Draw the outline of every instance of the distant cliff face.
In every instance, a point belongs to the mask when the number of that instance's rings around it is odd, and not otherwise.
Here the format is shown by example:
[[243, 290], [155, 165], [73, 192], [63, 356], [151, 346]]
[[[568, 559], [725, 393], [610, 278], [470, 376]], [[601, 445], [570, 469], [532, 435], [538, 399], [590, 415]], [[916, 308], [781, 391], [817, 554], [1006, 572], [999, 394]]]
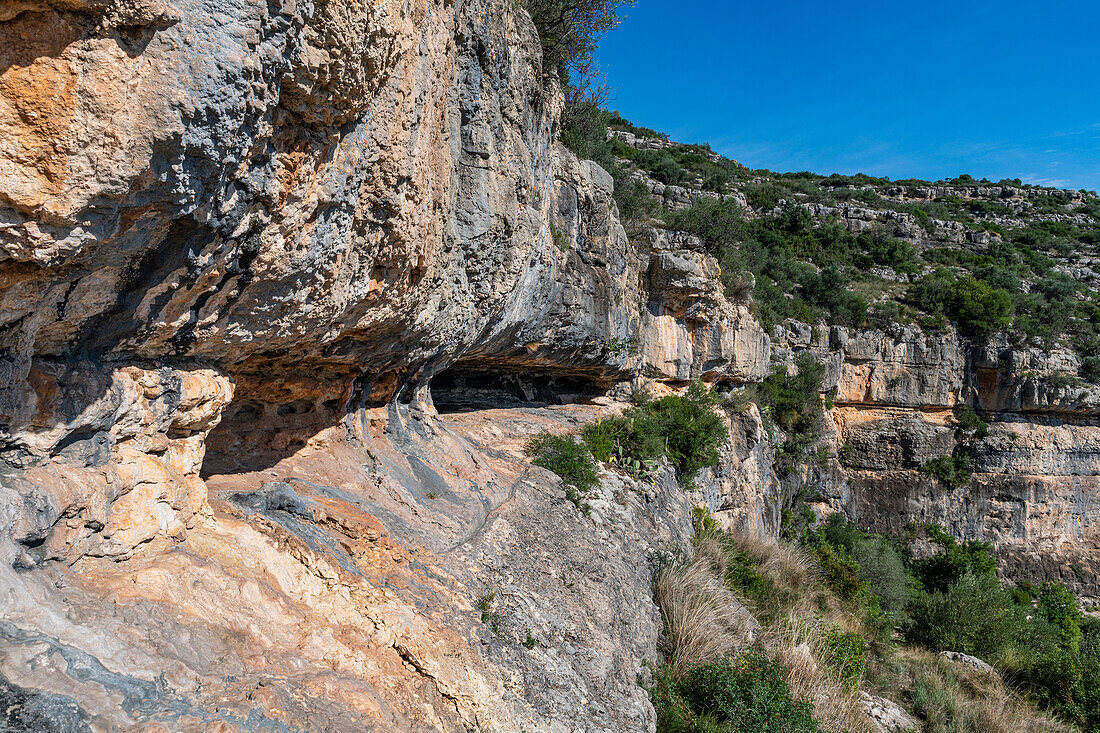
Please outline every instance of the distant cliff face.
[[[1074, 368], [1073, 355], [967, 344], [952, 333], [858, 331], [788, 322], [766, 333], [746, 300], [727, 295], [719, 265], [690, 235], [651, 228], [629, 239], [617, 215], [609, 173], [555, 143], [561, 96], [543, 70], [534, 26], [512, 0], [377, 2], [202, 0], [17, 0], [0, 9], [0, 695], [26, 730], [64, 724], [70, 730], [339, 730], [651, 730], [653, 711], [638, 682], [662, 632], [649, 577], [657, 558], [687, 547], [692, 500], [710, 505], [723, 520], [773, 535], [796, 495], [887, 529], [924, 518], [997, 542], [1009, 567], [1037, 568], [1088, 588], [1094, 581], [1097, 390], [1048, 378]], [[725, 388], [752, 384], [807, 349], [823, 361], [835, 401], [825, 433], [826, 460], [790, 474], [776, 470], [776, 435], [756, 405], [726, 414], [731, 436], [719, 466], [703, 471], [689, 496], [666, 467], [642, 483], [607, 468], [588, 516], [567, 500], [556, 478], [526, 461], [523, 444], [540, 430], [565, 431], [622, 408], [632, 382], [673, 390], [698, 377]], [[949, 410], [967, 400], [993, 415], [991, 435], [976, 448], [975, 483], [951, 491], [917, 469], [958, 442]], [[672, 208], [689, 204], [697, 192], [660, 185], [650, 190]]]
[[[1012, 348], [1000, 337], [980, 347], [960, 340], [953, 334], [923, 334], [919, 329], [900, 327], [892, 331], [820, 330], [816, 339], [810, 332], [782, 331], [773, 343], [781, 355], [789, 347], [809, 347], [829, 368], [825, 388], [834, 390], [835, 408], [828, 412], [829, 426], [835, 426], [834, 442], [843, 471], [826, 479], [814, 493], [813, 500], [832, 510], [843, 510], [867, 526], [886, 533], [897, 532], [913, 521], [942, 524], [959, 537], [980, 538], [994, 543], [1007, 573], [1024, 577], [1058, 579], [1086, 599], [1096, 602], [1100, 481], [1098, 457], [1100, 388], [1064, 381], [1064, 373], [1076, 370], [1077, 357], [1070, 352]], [[961, 447], [971, 459], [972, 479], [956, 487], [921, 470], [932, 460], [958, 453]], [[976, 406], [988, 421], [988, 435], [979, 439], [961, 429], [954, 410], [967, 404]]]
[[[875, 307], [893, 305], [876, 329], [786, 320], [769, 333], [773, 365], [793, 368], [797, 353], [808, 351], [826, 368], [823, 388], [831, 405], [821, 439], [828, 448], [828, 461], [811, 461], [789, 476], [777, 475], [765, 449], [756, 460], [739, 459], [736, 479], [722, 479], [709, 503], [732, 521], [740, 521], [754, 501], [732, 486], [748, 477], [764, 509], [756, 514], [770, 531], [777, 531], [779, 507], [799, 496], [820, 511], [841, 511], [878, 531], [897, 532], [913, 521], [941, 523], [957, 536], [988, 540], [997, 547], [1004, 572], [1023, 578], [1056, 578], [1090, 601], [1097, 602], [1097, 499], [1100, 477], [1096, 448], [1100, 427], [1100, 385], [1089, 367], [1100, 286], [1100, 201], [1091, 193], [1026, 187], [1017, 182], [894, 183], [864, 177], [828, 177], [751, 171], [708, 150], [612, 129], [616, 158], [666, 210], [684, 212], [701, 200], [734, 203], [748, 222], [770, 220], [781, 230], [790, 207], [804, 211], [818, 232], [832, 226], [859, 236], [856, 255], [869, 259], [859, 283]], [[908, 287], [943, 264], [963, 273], [1001, 279], [1023, 292], [1016, 311], [1027, 332], [965, 338], [947, 322], [924, 330], [906, 295]], [[955, 455], [969, 458], [971, 479], [955, 487], [923, 470], [931, 461]], [[965, 406], [975, 409], [989, 425], [985, 438], [960, 428], [955, 411]], [[885, 242], [911, 256], [898, 267], [874, 261], [866, 250]], [[654, 241], [677, 239], [705, 249], [705, 238], [662, 232]], [[777, 440], [765, 430], [759, 439], [766, 445]], [[1066, 293], [1053, 305], [1055, 287]], [[751, 412], [741, 422], [753, 425]]]

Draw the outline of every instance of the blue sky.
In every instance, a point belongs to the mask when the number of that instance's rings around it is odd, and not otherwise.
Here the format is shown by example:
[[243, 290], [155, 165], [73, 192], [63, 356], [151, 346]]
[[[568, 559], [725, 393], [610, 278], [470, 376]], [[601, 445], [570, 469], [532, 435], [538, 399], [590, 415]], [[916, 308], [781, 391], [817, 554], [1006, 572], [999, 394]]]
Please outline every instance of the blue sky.
[[597, 59], [613, 93], [610, 106], [632, 122], [669, 133], [675, 141], [710, 143], [714, 149], [753, 168], [938, 179], [965, 173], [994, 180], [1019, 177], [1034, 184], [1100, 190], [1100, 3], [1095, 0], [962, 0], [913, 3], [890, 0], [812, 0], [733, 2], [637, 0], [619, 27], [603, 38]]

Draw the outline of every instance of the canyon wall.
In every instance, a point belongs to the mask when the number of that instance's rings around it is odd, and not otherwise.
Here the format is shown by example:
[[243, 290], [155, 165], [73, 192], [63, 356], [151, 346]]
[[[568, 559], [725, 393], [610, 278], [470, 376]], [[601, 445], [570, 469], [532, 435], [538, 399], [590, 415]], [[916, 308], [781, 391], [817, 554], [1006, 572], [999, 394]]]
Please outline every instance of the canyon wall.
[[[656, 655], [661, 623], [651, 598], [651, 570], [659, 554], [684, 550], [691, 504], [667, 471], [643, 486], [609, 473], [586, 515], [567, 500], [556, 477], [528, 465], [522, 447], [536, 431], [562, 431], [621, 407], [568, 404], [602, 394], [638, 375], [679, 383], [694, 377], [746, 382], [767, 368], [769, 342], [744, 305], [727, 302], [705, 255], [672, 247], [658, 252], [629, 243], [613, 211], [610, 176], [554, 143], [560, 95], [541, 67], [541, 47], [527, 14], [505, 1], [352, 2], [9, 2], [0, 16], [0, 487], [0, 693], [14, 730], [645, 730], [653, 712], [637, 680]], [[542, 406], [494, 410], [515, 392]]]
[[[1098, 434], [1095, 392], [1046, 380], [1068, 356], [966, 346], [953, 337], [798, 326], [766, 335], [746, 304], [725, 297], [716, 261], [673, 233], [628, 238], [616, 215], [610, 175], [555, 143], [561, 95], [543, 69], [536, 29], [511, 0], [421, 0], [363, 3], [221, 0], [16, 0], [0, 11], [0, 694], [14, 730], [652, 730], [653, 711], [638, 682], [657, 655], [662, 623], [651, 598], [651, 572], [659, 560], [688, 547], [692, 501], [709, 504], [723, 521], [775, 535], [784, 509], [810, 485], [815, 503], [890, 529], [918, 517], [997, 542], [1008, 567], [1033, 568], [1091, 586]], [[588, 513], [570, 503], [555, 476], [529, 464], [523, 445], [542, 430], [562, 432], [623, 409], [633, 382], [674, 390], [695, 377], [726, 387], [752, 384], [808, 348], [826, 363], [835, 394], [831, 459], [792, 478], [776, 475], [774, 436], [757, 407], [727, 414], [732, 436], [717, 467], [703, 471], [689, 496], [666, 467], [644, 483], [607, 469]], [[965, 401], [994, 415], [970, 489], [948, 491], [916, 469], [957, 442], [949, 410]]]

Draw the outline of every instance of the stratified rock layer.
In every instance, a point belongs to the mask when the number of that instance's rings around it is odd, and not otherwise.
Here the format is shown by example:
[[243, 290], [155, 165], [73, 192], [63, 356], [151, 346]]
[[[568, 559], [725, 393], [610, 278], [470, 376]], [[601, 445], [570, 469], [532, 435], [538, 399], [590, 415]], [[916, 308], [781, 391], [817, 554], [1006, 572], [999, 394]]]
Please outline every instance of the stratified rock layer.
[[[613, 205], [611, 176], [555, 143], [559, 98], [529, 17], [511, 0], [420, 0], [362, 3], [225, 0], [15, 0], [0, 8], [0, 700], [13, 724], [28, 730], [329, 730], [652, 731], [654, 713], [637, 681], [656, 654], [661, 621], [650, 595], [655, 559], [687, 548], [691, 499], [709, 504], [725, 522], [775, 534], [790, 499], [812, 486], [820, 503], [888, 529], [916, 517], [996, 541], [1007, 563], [1063, 577], [1073, 567], [1079, 591], [1093, 581], [1098, 401], [1095, 391], [1051, 381], [1070, 356], [973, 348], [948, 335], [857, 333], [796, 325], [771, 337], [723, 290], [717, 263], [676, 232], [627, 239]], [[828, 439], [859, 454], [859, 466], [842, 450], [792, 475], [776, 475], [774, 434], [756, 406], [727, 416], [732, 431], [719, 465], [701, 472], [689, 497], [665, 468], [641, 484], [607, 471], [587, 513], [567, 499], [557, 478], [527, 462], [522, 447], [533, 433], [566, 430], [622, 409], [632, 379], [672, 390], [697, 377], [729, 385], [752, 383], [807, 348], [824, 361], [836, 398]], [[998, 419], [979, 447], [974, 485], [951, 493], [916, 469], [958, 443], [949, 409], [970, 401]]]
[[[609, 175], [553, 143], [559, 96], [541, 68], [541, 48], [527, 14], [503, 0], [360, 3], [100, 0], [19, 3], [0, 12], [0, 582], [0, 696], [27, 727], [49, 718], [74, 730], [646, 730], [653, 712], [637, 680], [655, 654], [661, 623], [651, 598], [652, 557], [684, 549], [690, 502], [669, 475], [642, 486], [608, 474], [588, 516], [566, 499], [555, 476], [527, 466], [521, 446], [537, 430], [566, 430], [601, 413], [596, 407], [548, 408], [574, 394], [591, 398], [638, 374], [664, 380], [760, 378], [769, 362], [768, 339], [746, 310], [723, 297], [714, 261], [695, 251], [632, 246], [616, 219]], [[453, 411], [445, 385], [483, 384], [489, 401]], [[511, 389], [534, 406], [515, 412], [489, 410]]]

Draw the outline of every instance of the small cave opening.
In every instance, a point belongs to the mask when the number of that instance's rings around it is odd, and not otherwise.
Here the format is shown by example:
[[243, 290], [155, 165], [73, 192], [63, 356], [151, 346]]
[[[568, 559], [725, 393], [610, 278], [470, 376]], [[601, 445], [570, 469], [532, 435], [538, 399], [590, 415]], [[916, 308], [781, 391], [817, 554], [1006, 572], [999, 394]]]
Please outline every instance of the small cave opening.
[[472, 366], [456, 365], [434, 376], [430, 385], [432, 400], [437, 411], [442, 414], [468, 412], [489, 409], [500, 409], [586, 403], [607, 393], [612, 384], [591, 374], [533, 370], [500, 369]]

